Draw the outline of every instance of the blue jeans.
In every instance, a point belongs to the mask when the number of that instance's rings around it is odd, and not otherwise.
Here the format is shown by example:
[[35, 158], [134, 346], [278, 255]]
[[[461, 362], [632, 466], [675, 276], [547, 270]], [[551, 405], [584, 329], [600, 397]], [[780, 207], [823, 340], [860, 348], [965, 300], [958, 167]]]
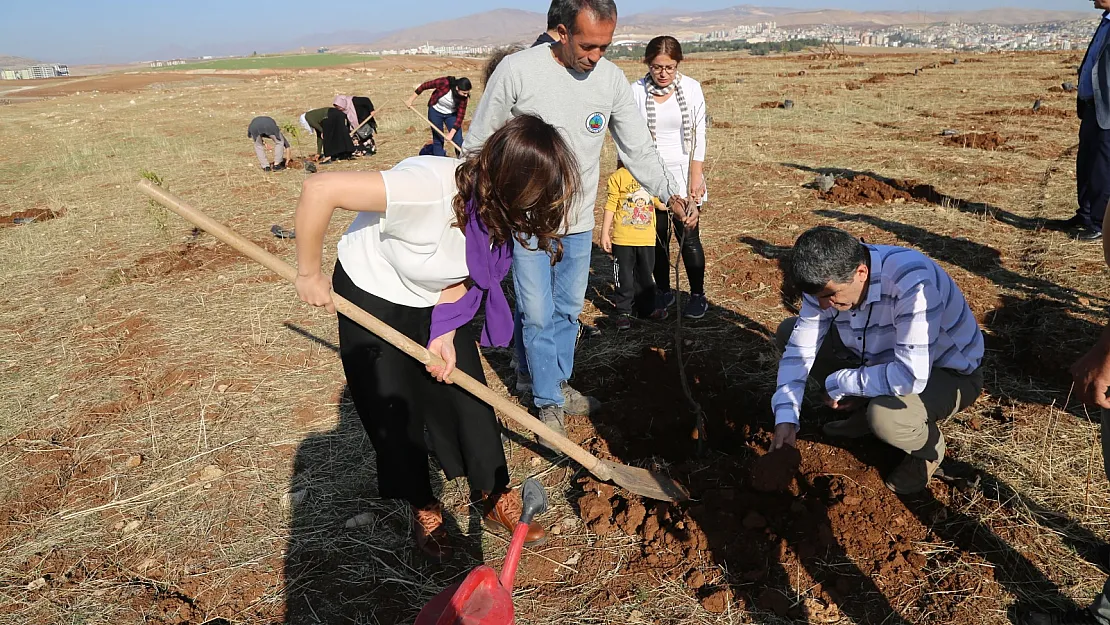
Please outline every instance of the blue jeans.
[[[453, 113], [448, 115], [440, 112], [429, 106], [428, 113], [428, 120], [436, 127], [440, 129], [446, 134], [455, 127], [457, 119], [457, 114]], [[438, 133], [432, 130], [432, 154], [436, 156], [447, 156], [443, 137]], [[456, 131], [452, 140], [457, 146], [462, 147], [464, 139], [461, 128]]]
[[[530, 373], [533, 385], [534, 404], [538, 407], [565, 404], [560, 384], [571, 379], [579, 323], [578, 318], [583, 308], [589, 273], [592, 248], [592, 231], [563, 236], [563, 258], [553, 267], [547, 253], [522, 246], [517, 240], [514, 244], [512, 268], [517, 301], [515, 320], [515, 347], [521, 372]], [[527, 243], [534, 248], [535, 238]]]

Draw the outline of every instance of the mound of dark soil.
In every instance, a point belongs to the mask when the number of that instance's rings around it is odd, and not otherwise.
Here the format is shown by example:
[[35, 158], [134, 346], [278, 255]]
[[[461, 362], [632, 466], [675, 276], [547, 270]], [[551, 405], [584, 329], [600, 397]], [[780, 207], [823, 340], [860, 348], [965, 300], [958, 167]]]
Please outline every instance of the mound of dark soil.
[[837, 178], [832, 189], [820, 195], [821, 199], [844, 206], [855, 205], [868, 205], [898, 201], [910, 201], [914, 199], [909, 192], [896, 188], [884, 182], [870, 176], [860, 174], [851, 177]]
[[987, 150], [995, 150], [1000, 148], [1007, 143], [1008, 138], [995, 132], [977, 133], [972, 132], [946, 138], [944, 144], [952, 147], [973, 148]]
[[8, 215], [0, 216], [0, 228], [50, 220], [57, 218], [64, 215], [64, 211], [55, 211], [45, 208], [34, 208], [26, 210], [15, 212]]

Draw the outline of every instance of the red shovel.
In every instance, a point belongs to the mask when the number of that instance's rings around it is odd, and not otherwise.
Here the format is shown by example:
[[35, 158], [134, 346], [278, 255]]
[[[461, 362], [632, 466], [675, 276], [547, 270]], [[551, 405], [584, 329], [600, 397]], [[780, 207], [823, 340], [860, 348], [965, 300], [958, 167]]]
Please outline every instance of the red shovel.
[[513, 533], [500, 576], [491, 567], [483, 565], [473, 569], [462, 582], [448, 587], [431, 600], [419, 613], [414, 625], [512, 625], [514, 621], [514, 610], [512, 602], [513, 582], [530, 523], [535, 516], [546, 511], [548, 503], [546, 494], [541, 484], [535, 478], [527, 478], [521, 489], [523, 505], [522, 515]]

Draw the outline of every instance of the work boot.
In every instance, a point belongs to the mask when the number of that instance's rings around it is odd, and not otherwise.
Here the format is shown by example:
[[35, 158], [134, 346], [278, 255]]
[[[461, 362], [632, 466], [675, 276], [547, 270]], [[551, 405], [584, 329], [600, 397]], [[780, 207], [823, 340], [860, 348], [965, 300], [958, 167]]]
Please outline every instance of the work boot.
[[866, 409], [862, 409], [855, 412], [845, 419], [828, 422], [822, 426], [822, 431], [827, 435], [831, 437], [852, 439], [865, 437], [872, 433], [867, 419]]
[[[511, 537], [522, 514], [523, 508], [519, 490], [506, 490], [498, 494], [488, 495], [483, 492], [483, 523], [488, 530], [497, 533], [508, 533]], [[524, 545], [531, 547], [540, 546], [546, 542], [546, 533], [541, 525], [533, 521], [529, 526]]]
[[445, 528], [441, 503], [437, 501], [435, 503], [423, 508], [412, 507], [413, 518], [412, 529], [417, 548], [430, 560], [437, 563], [442, 563], [450, 560], [453, 555], [453, 548], [450, 544], [450, 540]]
[[924, 490], [933, 476], [937, 473], [944, 457], [945, 444], [942, 436], [938, 444], [939, 452], [938, 459], [934, 461], [926, 460], [909, 454], [888, 476], [884, 481], [886, 487], [897, 494], [906, 495], [913, 494]]
[[574, 389], [566, 382], [562, 382], [560, 385], [564, 399], [564, 404], [563, 409], [566, 414], [581, 416], [588, 416], [598, 411], [601, 407], [602, 403], [594, 397], [586, 396]]
[[[565, 415], [563, 407], [555, 405], [540, 407], [538, 419], [557, 433], [566, 436], [565, 423]], [[561, 453], [558, 449], [554, 447], [543, 438], [537, 435], [537, 441], [546, 448]]]

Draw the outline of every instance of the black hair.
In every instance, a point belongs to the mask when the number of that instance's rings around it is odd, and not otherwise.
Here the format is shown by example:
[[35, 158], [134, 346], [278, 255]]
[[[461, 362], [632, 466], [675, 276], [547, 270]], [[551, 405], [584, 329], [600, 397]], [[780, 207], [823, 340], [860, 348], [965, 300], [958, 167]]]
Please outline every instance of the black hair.
[[559, 13], [560, 4], [559, 0], [553, 0], [547, 12], [547, 30], [550, 31], [556, 29], [559, 24], [563, 23], [561, 16]]
[[818, 226], [801, 234], [796, 241], [791, 253], [790, 272], [790, 279], [794, 286], [807, 294], [814, 295], [825, 289], [829, 283], [846, 284], [851, 282], [856, 271], [861, 264], [867, 265], [868, 255], [867, 249], [856, 237], [841, 229], [830, 226]]
[[472, 87], [471, 81], [466, 77], [461, 77], [457, 78], [450, 76], [448, 78], [449, 83], [454, 94], [457, 96], [459, 91], [470, 91]]
[[584, 10], [589, 11], [598, 21], [617, 21], [617, 8], [614, 0], [554, 0], [548, 16], [553, 12], [557, 13], [560, 19], [559, 23], [565, 26], [569, 33], [574, 33], [579, 14]]

